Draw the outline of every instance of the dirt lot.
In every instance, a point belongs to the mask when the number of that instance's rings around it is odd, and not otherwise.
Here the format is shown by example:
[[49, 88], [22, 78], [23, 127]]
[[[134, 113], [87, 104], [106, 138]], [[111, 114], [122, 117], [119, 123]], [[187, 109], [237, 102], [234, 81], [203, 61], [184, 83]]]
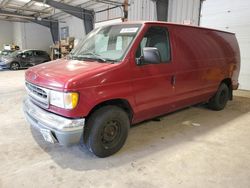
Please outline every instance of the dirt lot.
[[129, 187], [148, 188], [160, 187], [250, 187], [250, 92], [237, 91], [233, 101], [229, 103], [226, 109], [219, 112], [211, 111], [202, 106], [190, 107], [163, 117], [160, 122], [148, 121], [131, 128], [127, 142], [121, 151], [111, 157], [102, 159], [96, 157], [78, 146], [64, 147], [45, 143], [39, 134], [32, 130], [24, 119], [22, 111], [22, 100], [25, 94], [24, 85], [24, 70], [19, 71], [0, 71], [0, 187], [54, 187], [115, 187]]

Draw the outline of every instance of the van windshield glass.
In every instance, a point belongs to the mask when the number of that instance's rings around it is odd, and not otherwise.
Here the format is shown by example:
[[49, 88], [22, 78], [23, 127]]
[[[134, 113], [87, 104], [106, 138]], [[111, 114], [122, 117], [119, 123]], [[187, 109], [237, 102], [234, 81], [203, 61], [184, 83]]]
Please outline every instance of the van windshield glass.
[[122, 24], [120, 25], [116, 25], [101, 27], [94, 30], [87, 35], [85, 39], [81, 42], [73, 49], [69, 58], [82, 60], [87, 59], [91, 59], [96, 60], [100, 62], [113, 61], [120, 61], [125, 55], [129, 47], [139, 30], [141, 26], [140, 24]]

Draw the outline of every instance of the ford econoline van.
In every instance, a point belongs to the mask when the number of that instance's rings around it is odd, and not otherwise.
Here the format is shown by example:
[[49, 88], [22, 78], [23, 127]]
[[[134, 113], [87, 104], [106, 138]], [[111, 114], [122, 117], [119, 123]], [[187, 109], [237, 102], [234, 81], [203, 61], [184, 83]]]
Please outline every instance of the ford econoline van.
[[81, 42], [67, 58], [56, 60], [30, 68], [26, 72], [25, 77], [28, 96], [24, 100], [23, 107], [27, 121], [41, 133], [45, 141], [67, 145], [83, 142], [89, 150], [99, 157], [107, 157], [117, 152], [125, 143], [130, 126], [136, 123], [175, 111], [188, 106], [200, 103], [207, 103], [212, 110], [222, 110], [226, 105], [228, 101], [233, 99], [232, 91], [238, 88], [238, 79], [240, 67], [240, 53], [235, 34], [218, 30], [161, 22], [128, 22], [97, 28], [88, 34], [83, 42]]

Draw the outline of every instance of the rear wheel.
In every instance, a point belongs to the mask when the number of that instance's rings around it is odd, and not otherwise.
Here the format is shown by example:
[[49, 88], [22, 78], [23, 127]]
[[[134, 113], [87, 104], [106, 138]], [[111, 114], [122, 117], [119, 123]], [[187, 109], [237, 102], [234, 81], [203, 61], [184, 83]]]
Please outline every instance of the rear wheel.
[[211, 109], [219, 111], [220, 110], [224, 109], [229, 99], [229, 87], [224, 83], [222, 83], [219, 88], [215, 95], [216, 96], [213, 96], [210, 100], [208, 104]]
[[127, 114], [124, 110], [119, 107], [115, 106], [104, 106], [93, 113], [88, 120], [86, 128], [84, 132], [84, 142], [87, 148], [98, 157], [106, 157], [111, 155], [119, 151], [124, 144], [125, 143], [130, 125], [130, 122]]
[[10, 69], [13, 70], [18, 70], [20, 67], [19, 63], [15, 62], [13, 62], [12, 64], [11, 62]]

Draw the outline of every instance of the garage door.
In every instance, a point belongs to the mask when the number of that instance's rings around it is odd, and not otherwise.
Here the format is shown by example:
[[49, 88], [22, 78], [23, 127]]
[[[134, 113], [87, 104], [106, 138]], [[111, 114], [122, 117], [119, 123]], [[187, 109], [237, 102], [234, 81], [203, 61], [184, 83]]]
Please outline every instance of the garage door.
[[201, 26], [210, 27], [228, 31], [236, 33], [236, 36], [238, 40], [241, 52], [241, 69], [239, 81], [240, 83], [240, 89], [250, 90], [250, 0], [207, 0], [203, 2], [201, 16]]

